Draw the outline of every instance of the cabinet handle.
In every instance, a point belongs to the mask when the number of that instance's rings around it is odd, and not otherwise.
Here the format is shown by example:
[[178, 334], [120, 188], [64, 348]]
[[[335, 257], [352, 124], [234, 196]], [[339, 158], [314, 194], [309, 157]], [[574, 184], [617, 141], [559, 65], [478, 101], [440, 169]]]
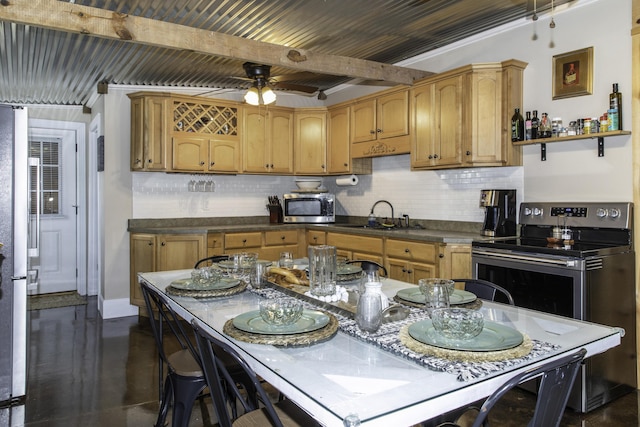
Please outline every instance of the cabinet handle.
[[439, 254], [439, 258], [444, 258], [445, 255], [443, 254]]
[[285, 241], [283, 240], [285, 240], [285, 236], [281, 236], [281, 240]]
[[215, 164], [215, 162], [210, 162], [210, 166], [214, 166]]
[[408, 275], [409, 274], [412, 274], [412, 270], [407, 270]]
[[382, 133], [382, 129], [376, 129], [377, 133]]
[[434, 159], [437, 159], [438, 157], [438, 155], [436, 154], [434, 154]]
[[203, 161], [201, 161], [200, 164], [202, 166], [204, 166], [205, 162]]
[[434, 156], [430, 155], [429, 154], [428, 159], [433, 159], [433, 157]]
[[269, 168], [269, 164], [265, 164], [265, 168], [269, 169], [267, 168]]
[[404, 252], [407, 253], [411, 252], [410, 251], [410, 250], [411, 249], [405, 248]]
[[407, 271], [404, 267], [402, 270], [403, 273], [406, 273]]
[[137, 164], [139, 164], [143, 161], [140, 159], [136, 159], [135, 162]]
[[370, 134], [373, 135], [375, 134], [375, 130], [370, 130]]
[[151, 164], [152, 163], [152, 159], [148, 159], [147, 162], [147, 163]]
[[167, 244], [165, 242], [161, 242], [161, 246], [165, 246]]
[[343, 163], [344, 167], [348, 167], [348, 163], [344, 163], [344, 165]]
[[153, 242], [148, 242], [149, 247], [150, 246], [153, 246]]
[[245, 239], [242, 240], [243, 244], [244, 244], [248, 241]]
[[313, 240], [316, 241], [317, 241], [317, 237], [313, 237]]
[[472, 154], [471, 153], [470, 151], [466, 151], [466, 155], [468, 156]]
[[321, 167], [324, 171], [325, 168], [325, 165], [323, 164], [322, 163]]

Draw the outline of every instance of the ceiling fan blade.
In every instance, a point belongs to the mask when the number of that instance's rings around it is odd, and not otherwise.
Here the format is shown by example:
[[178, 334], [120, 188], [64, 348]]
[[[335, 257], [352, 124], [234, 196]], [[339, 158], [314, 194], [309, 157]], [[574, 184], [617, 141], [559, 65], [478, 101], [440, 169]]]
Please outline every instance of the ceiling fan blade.
[[278, 89], [294, 91], [301, 92], [309, 94], [313, 94], [320, 89], [316, 87], [297, 84], [283, 82], [279, 82], [275, 81], [276, 82], [270, 82], [270, 84], [274, 89]]
[[321, 75], [317, 73], [312, 72], [302, 71], [303, 72], [298, 72], [290, 74], [282, 74], [277, 76], [273, 76], [270, 80], [279, 82], [296, 81], [314, 79], [318, 79]]

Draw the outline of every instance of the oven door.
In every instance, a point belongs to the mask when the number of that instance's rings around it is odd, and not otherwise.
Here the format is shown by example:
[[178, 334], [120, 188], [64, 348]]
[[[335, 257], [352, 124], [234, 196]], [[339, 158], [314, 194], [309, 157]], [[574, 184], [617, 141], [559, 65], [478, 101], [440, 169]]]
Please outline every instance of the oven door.
[[533, 254], [474, 247], [472, 251], [472, 267], [473, 277], [490, 281], [503, 287], [510, 292], [517, 306], [528, 308], [578, 319], [585, 320], [585, 304], [586, 294], [585, 263], [583, 259], [560, 257], [552, 257], [545, 255]]

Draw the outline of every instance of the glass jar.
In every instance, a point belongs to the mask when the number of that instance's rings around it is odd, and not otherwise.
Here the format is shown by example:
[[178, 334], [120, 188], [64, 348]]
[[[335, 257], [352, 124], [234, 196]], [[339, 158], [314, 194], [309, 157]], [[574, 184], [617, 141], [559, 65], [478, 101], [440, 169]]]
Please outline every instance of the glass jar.
[[552, 119], [552, 136], [554, 137], [558, 137], [563, 126], [562, 118], [557, 117]]
[[371, 333], [376, 332], [382, 323], [382, 299], [381, 284], [379, 283], [370, 282], [365, 284], [365, 291], [363, 295], [361, 295], [358, 301], [356, 313], [356, 321], [359, 328], [364, 331]]
[[567, 135], [570, 136], [574, 136], [578, 134], [577, 126], [577, 122], [575, 121], [571, 121], [567, 129]]

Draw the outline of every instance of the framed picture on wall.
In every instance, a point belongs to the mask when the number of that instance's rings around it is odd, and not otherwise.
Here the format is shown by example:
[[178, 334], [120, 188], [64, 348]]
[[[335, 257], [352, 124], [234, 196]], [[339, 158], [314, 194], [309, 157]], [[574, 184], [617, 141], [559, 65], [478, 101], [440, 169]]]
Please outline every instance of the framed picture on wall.
[[553, 87], [552, 100], [592, 94], [593, 74], [593, 47], [590, 47], [578, 50], [553, 56]]

